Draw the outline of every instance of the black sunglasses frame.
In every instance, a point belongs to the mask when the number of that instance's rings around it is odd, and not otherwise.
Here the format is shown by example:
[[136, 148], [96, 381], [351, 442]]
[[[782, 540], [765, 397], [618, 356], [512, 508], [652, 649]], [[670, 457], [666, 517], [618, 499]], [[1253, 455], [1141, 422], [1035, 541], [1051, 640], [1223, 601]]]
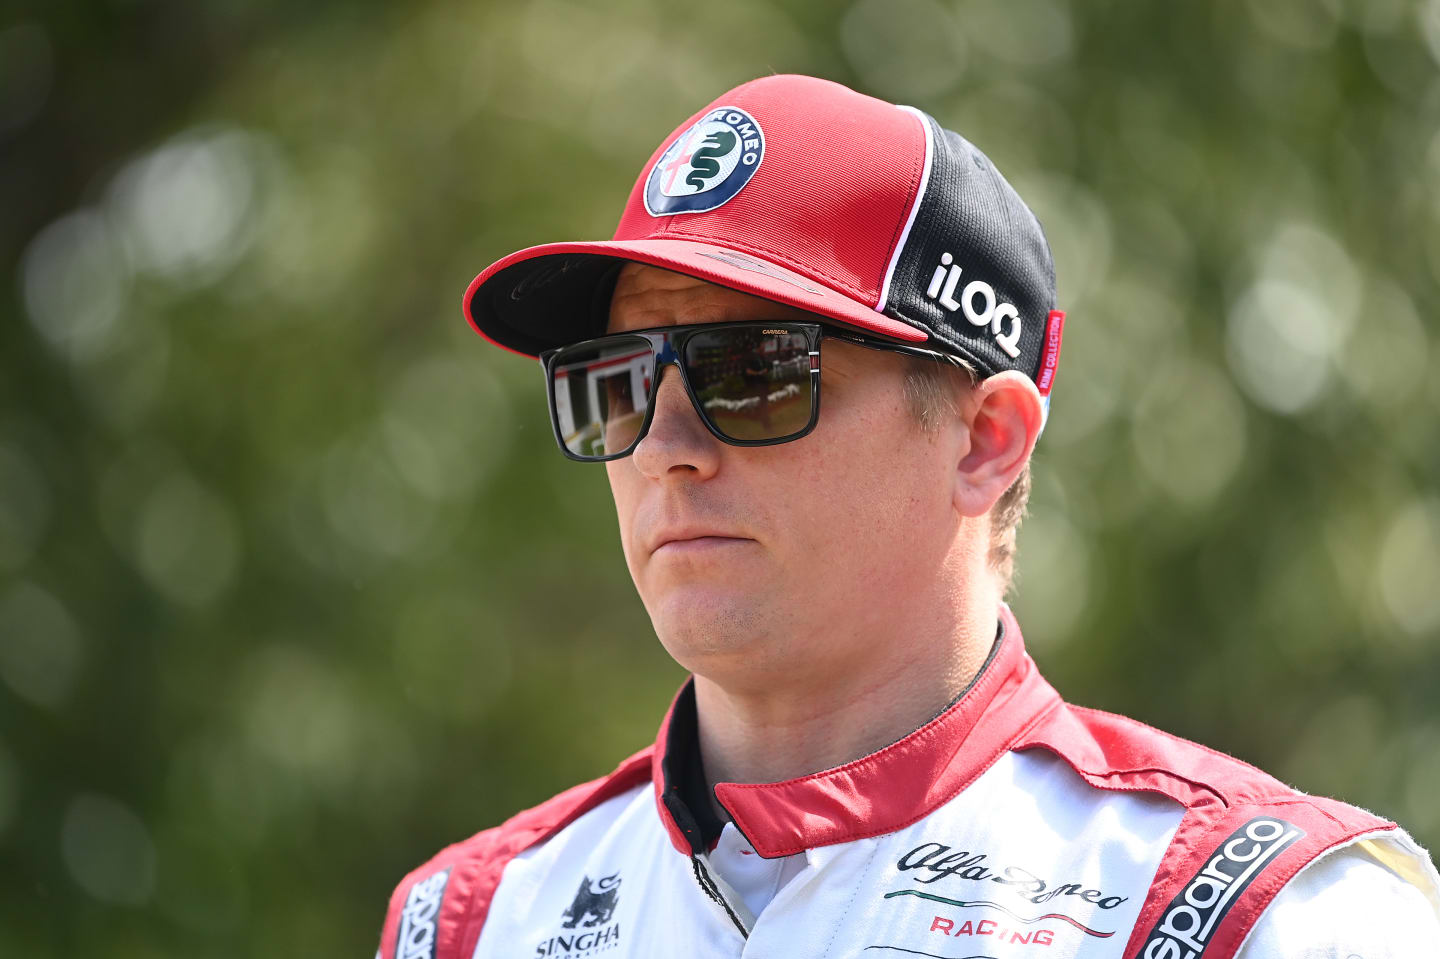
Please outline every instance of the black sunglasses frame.
[[[683, 387], [698, 417], [712, 435], [725, 444], [740, 447], [757, 447], [777, 445], [800, 439], [812, 432], [818, 422], [820, 407], [821, 342], [823, 338], [837, 339], [870, 349], [954, 362], [947, 354], [892, 341], [879, 339], [815, 322], [800, 322], [762, 319], [756, 320], [658, 327], [643, 330], [625, 331], [546, 350], [538, 356], [545, 378], [549, 413], [555, 439], [561, 451], [567, 458], [580, 462], [605, 462], [629, 456], [648, 433], [653, 418], [656, 399], [664, 365], [675, 364]], [[804, 334], [811, 363], [811, 412], [803, 429], [774, 438], [755, 440], [739, 440], [726, 435], [713, 424], [703, 408], [693, 388], [683, 359], [686, 343], [696, 334], [723, 329], [756, 327], [785, 330]], [[624, 337], [642, 338], [650, 344], [653, 371], [644, 418], [633, 441], [623, 450], [597, 457], [577, 454], [570, 450], [562, 433], [555, 392], [555, 370], [557, 357], [564, 351], [579, 347], [591, 347]]]

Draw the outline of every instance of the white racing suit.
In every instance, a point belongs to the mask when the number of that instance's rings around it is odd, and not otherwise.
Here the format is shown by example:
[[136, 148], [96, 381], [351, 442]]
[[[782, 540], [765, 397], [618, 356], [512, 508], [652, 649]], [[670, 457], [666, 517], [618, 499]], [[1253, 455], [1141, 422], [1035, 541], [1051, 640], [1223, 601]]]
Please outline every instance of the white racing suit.
[[653, 744], [603, 778], [576, 787], [442, 852], [405, 878], [392, 897], [380, 944], [381, 959], [683, 959], [862, 957], [870, 959], [1052, 957], [1068, 959], [1258, 959], [1440, 957], [1440, 880], [1427, 854], [1396, 825], [1341, 802], [1301, 794], [1249, 765], [1123, 717], [1067, 705], [1038, 673], [1009, 609], [1001, 607], [1000, 636], [986, 665], [966, 693], [936, 718], [894, 744], [854, 762], [800, 779], [768, 784], [716, 784], [713, 793], [732, 819], [717, 840], [705, 837], [684, 797], [679, 772], [696, 748], [693, 686], [683, 687]]

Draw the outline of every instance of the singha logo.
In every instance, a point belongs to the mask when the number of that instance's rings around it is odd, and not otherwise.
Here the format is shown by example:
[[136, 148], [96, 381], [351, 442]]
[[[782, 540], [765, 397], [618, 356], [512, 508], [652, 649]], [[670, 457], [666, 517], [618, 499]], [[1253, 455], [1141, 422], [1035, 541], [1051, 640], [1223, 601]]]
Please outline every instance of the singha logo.
[[562, 927], [567, 929], [595, 927], [609, 922], [617, 903], [620, 878], [618, 872], [593, 883], [586, 874], [572, 903], [562, 915]]

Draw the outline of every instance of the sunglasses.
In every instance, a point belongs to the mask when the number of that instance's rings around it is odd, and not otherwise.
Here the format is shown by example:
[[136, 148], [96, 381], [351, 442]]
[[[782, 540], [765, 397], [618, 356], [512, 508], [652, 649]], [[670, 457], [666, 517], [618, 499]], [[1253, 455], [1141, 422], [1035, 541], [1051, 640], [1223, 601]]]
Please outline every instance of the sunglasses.
[[944, 354], [812, 323], [764, 320], [667, 327], [614, 334], [542, 352], [539, 357], [545, 374], [551, 419], [558, 445], [569, 459], [596, 463], [630, 455], [650, 428], [661, 369], [672, 362], [699, 418], [714, 437], [733, 446], [768, 446], [796, 440], [813, 431], [819, 416], [821, 339], [834, 338], [872, 349], [949, 360]]

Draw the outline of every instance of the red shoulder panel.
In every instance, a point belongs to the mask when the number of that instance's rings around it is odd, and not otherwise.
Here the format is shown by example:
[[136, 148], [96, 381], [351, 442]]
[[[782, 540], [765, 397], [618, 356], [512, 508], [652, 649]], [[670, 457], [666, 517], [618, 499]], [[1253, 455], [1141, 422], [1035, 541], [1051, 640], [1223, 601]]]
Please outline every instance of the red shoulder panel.
[[1364, 836], [1394, 829], [1394, 825], [1338, 801], [1292, 793], [1290, 798], [1278, 797], [1262, 802], [1188, 811], [1161, 863], [1124, 954], [1126, 959], [1194, 956], [1209, 959], [1231, 959], [1272, 900], [1300, 870], [1326, 852]]
[[1149, 791], [1168, 796], [1188, 808], [1215, 802], [1225, 804], [1268, 796], [1291, 795], [1293, 791], [1264, 772], [1233, 757], [1122, 716], [1068, 705], [1051, 713], [1016, 744], [1015, 749], [1045, 747], [1063, 758], [1084, 778], [1097, 788], [1127, 791]]
[[392, 894], [381, 936], [378, 959], [467, 959], [472, 955], [505, 866], [520, 853], [548, 839], [597, 805], [650, 780], [652, 746], [623, 761], [612, 774], [571, 788], [499, 825], [446, 848], [403, 879]]
[[1159, 866], [1124, 954], [1125, 959], [1180, 959], [1184, 957], [1230, 959], [1278, 892], [1303, 868], [1325, 852], [1363, 836], [1397, 828], [1392, 824], [1341, 802], [1301, 794], [1258, 769], [1232, 757], [1121, 716], [1067, 705], [1046, 714], [1013, 748], [1046, 748], [1062, 758], [1091, 785], [1104, 790], [1155, 792], [1184, 805], [1186, 812]]

